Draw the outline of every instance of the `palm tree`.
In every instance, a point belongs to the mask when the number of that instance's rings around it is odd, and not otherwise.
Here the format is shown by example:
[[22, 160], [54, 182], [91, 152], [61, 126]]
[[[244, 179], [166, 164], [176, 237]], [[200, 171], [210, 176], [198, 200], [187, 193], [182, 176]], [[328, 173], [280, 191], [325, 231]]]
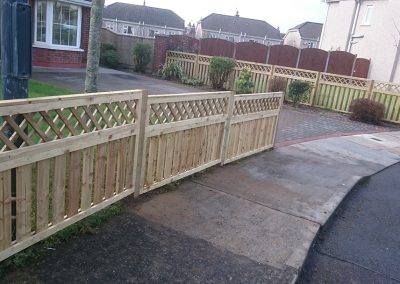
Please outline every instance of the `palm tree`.
[[103, 12], [104, 4], [105, 0], [92, 0], [92, 4], [90, 20], [89, 40], [88, 51], [87, 66], [86, 71], [85, 88], [85, 92], [90, 93], [97, 92], [97, 78], [99, 66], [100, 57], [101, 37], [102, 16]]

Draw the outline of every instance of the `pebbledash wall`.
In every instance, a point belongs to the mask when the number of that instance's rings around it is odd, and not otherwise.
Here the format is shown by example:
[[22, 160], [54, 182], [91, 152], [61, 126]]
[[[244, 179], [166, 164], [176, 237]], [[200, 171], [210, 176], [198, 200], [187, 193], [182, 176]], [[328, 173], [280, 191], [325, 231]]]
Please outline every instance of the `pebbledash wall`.
[[[70, 68], [82, 68], [86, 67], [89, 36], [90, 20], [90, 8], [82, 6], [81, 40], [80, 46], [80, 50], [75, 51], [59, 49], [55, 49], [33, 46], [32, 53], [32, 62], [33, 66], [51, 67]], [[34, 14], [35, 8], [34, 10], [35, 1], [33, 0], [28, 1], [32, 7], [32, 23], [34, 23]]]

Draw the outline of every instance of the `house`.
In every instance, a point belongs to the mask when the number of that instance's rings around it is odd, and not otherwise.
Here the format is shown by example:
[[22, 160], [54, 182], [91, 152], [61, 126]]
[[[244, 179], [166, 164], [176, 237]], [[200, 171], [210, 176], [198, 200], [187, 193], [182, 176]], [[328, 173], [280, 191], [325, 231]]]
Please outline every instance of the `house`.
[[228, 40], [234, 42], [256, 42], [269, 45], [281, 44], [282, 38], [279, 29], [275, 28], [265, 21], [240, 17], [238, 11], [235, 16], [224, 15], [213, 13], [201, 20], [199, 22], [196, 29], [196, 38], [218, 38]]
[[400, 69], [399, 65], [400, 53], [400, 19], [398, 15], [400, 8], [400, 0], [325, 0], [328, 7], [327, 17], [324, 26], [322, 34], [320, 48], [327, 50], [338, 50], [347, 51], [358, 55], [358, 57], [370, 58], [371, 62], [369, 78], [377, 80], [395, 82], [400, 83]]
[[86, 67], [90, 19], [91, 0], [61, 0], [57, 1], [49, 0], [30, 0], [29, 3], [32, 8], [32, 64], [36, 66], [78, 68]]
[[290, 29], [289, 29], [284, 38], [284, 44], [293, 46], [299, 48], [318, 48], [321, 35], [323, 26], [324, 25], [320, 23], [310, 22], [305, 22]]
[[156, 34], [173, 35], [180, 35], [186, 33], [185, 23], [183, 19], [171, 10], [151, 7], [145, 5], [138, 5], [122, 3], [117, 2], [105, 7], [103, 14], [103, 27], [116, 33], [141, 37], [154, 38]]
[[81, 68], [86, 66], [89, 35], [91, 0], [73, 0], [63, 1], [41, 0], [31, 0], [33, 19], [33, 65], [36, 66]]

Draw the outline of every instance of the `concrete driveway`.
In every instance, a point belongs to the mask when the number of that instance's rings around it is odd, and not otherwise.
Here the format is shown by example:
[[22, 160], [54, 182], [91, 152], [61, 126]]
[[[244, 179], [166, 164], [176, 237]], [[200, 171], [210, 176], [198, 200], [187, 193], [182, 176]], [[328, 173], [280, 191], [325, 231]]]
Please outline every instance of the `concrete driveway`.
[[[115, 91], [122, 90], [143, 89], [149, 91], [150, 95], [163, 94], [171, 94], [197, 92], [202, 91], [192, 87], [174, 83], [169, 81], [160, 80], [137, 74], [133, 74], [105, 68], [100, 68], [98, 78], [98, 91]], [[80, 69], [48, 68], [36, 67], [33, 73], [32, 79], [47, 83], [64, 87], [70, 89], [79, 93], [84, 92], [85, 75], [86, 69]]]

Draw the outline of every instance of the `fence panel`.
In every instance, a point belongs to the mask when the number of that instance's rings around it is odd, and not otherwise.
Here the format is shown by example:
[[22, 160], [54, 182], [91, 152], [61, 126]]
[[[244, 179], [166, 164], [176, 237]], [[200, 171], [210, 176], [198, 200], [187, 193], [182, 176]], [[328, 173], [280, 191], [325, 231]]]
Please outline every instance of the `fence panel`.
[[385, 120], [392, 122], [400, 122], [400, 84], [389, 83], [376, 81], [374, 83], [372, 94], [372, 99], [379, 102], [383, 103], [385, 106]]
[[227, 117], [228, 104], [231, 93], [226, 91], [219, 93], [206, 93], [178, 95], [151, 96], [148, 102], [148, 107], [150, 112], [146, 134], [147, 139], [146, 143], [147, 159], [145, 163], [145, 188], [143, 192], [149, 191], [221, 162], [220, 148], [224, 130], [224, 123]]
[[315, 103], [316, 106], [333, 110], [346, 113], [349, 112], [349, 108], [351, 103], [354, 99], [362, 98], [366, 98], [368, 96], [369, 80], [358, 78], [334, 75], [325, 73], [321, 73], [320, 84], [318, 94]]
[[248, 95], [243, 95], [235, 96], [229, 136], [227, 143], [226, 158], [225, 164], [247, 156], [273, 147], [276, 135], [279, 112], [283, 102], [283, 93], [268, 93], [270, 94]]
[[28, 100], [4, 101], [0, 103], [0, 214], [2, 215], [0, 243], [1, 247], [0, 260], [4, 259], [13, 254], [130, 194], [134, 191], [132, 165], [134, 158], [134, 145], [137, 133], [137, 125], [142, 118], [137, 113], [137, 108], [142, 97], [142, 91], [119, 92], [79, 95]]

